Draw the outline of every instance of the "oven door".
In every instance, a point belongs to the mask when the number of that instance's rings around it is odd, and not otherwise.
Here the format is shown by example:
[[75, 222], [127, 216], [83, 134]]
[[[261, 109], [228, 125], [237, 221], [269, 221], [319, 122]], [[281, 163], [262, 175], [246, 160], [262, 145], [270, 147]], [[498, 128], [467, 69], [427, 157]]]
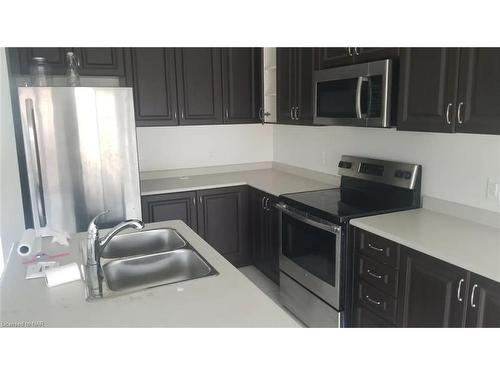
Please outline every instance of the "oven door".
[[341, 310], [340, 301], [341, 287], [340, 283], [341, 263], [341, 227], [337, 225], [321, 219], [312, 217], [283, 204], [279, 204], [280, 216], [280, 270], [292, 278], [317, 296], [325, 301], [337, 310]]
[[391, 60], [386, 60], [379, 61], [336, 68], [314, 71], [314, 124], [323, 125], [337, 125], [383, 127], [391, 126], [389, 122], [391, 86]]

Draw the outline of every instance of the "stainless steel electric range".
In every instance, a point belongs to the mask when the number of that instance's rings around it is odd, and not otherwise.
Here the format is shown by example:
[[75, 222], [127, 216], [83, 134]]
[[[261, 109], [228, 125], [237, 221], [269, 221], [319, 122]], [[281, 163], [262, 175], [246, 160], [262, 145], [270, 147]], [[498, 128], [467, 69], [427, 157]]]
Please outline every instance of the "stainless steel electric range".
[[312, 327], [342, 327], [347, 324], [344, 308], [349, 304], [352, 267], [352, 255], [348, 253], [348, 240], [349, 220], [353, 218], [416, 208], [421, 206], [421, 166], [416, 164], [379, 160], [343, 155], [338, 165], [342, 183], [339, 188], [281, 195], [278, 207], [280, 211], [280, 297], [283, 304], [306, 325]]

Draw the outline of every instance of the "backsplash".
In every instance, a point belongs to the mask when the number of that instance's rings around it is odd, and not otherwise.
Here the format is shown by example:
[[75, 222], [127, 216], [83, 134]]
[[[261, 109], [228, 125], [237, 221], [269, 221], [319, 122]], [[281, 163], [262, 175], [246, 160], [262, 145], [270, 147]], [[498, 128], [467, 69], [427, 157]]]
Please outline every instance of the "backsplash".
[[337, 174], [337, 164], [343, 154], [356, 155], [375, 158], [420, 163], [423, 167], [422, 194], [463, 204], [490, 210], [500, 212], [500, 202], [492, 198], [486, 198], [486, 187], [488, 178], [500, 183], [500, 137], [487, 135], [450, 134], [403, 132], [392, 129], [380, 129], [345, 127], [322, 127], [275, 125], [273, 129], [273, 145], [274, 161], [327, 173]]

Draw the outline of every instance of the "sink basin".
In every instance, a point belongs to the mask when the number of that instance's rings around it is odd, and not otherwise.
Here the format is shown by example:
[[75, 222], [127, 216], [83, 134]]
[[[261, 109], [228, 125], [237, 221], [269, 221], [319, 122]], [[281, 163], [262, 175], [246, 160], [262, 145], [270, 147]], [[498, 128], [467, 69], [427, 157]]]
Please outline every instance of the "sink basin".
[[130, 257], [112, 260], [103, 265], [102, 269], [104, 278], [109, 289], [114, 292], [121, 292], [168, 284], [209, 276], [217, 273], [196, 251], [192, 249], [183, 248], [175, 250], [164, 252]]
[[155, 229], [142, 231], [136, 231], [130, 233], [115, 235], [101, 253], [101, 258], [119, 258], [156, 253], [170, 251], [186, 247], [186, 242], [174, 229], [168, 228]]

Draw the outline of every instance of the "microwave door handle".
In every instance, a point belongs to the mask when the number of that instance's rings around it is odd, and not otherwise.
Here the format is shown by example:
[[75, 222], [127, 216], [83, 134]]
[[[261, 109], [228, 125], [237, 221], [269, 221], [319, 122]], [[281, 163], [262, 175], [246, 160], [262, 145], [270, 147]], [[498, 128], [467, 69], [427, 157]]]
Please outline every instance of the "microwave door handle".
[[365, 77], [360, 76], [357, 81], [356, 92], [356, 115], [358, 119], [362, 119], [366, 117], [366, 114], [363, 114], [361, 108], [361, 94], [363, 82], [364, 82], [369, 80]]
[[38, 144], [37, 132], [35, 118], [35, 113], [33, 104], [33, 100], [30, 98], [25, 100], [27, 118], [29, 139], [32, 157], [32, 165], [35, 170], [34, 173], [38, 218], [40, 227], [45, 227], [47, 223], [46, 219], [45, 202], [44, 204], [41, 170], [41, 165]]

